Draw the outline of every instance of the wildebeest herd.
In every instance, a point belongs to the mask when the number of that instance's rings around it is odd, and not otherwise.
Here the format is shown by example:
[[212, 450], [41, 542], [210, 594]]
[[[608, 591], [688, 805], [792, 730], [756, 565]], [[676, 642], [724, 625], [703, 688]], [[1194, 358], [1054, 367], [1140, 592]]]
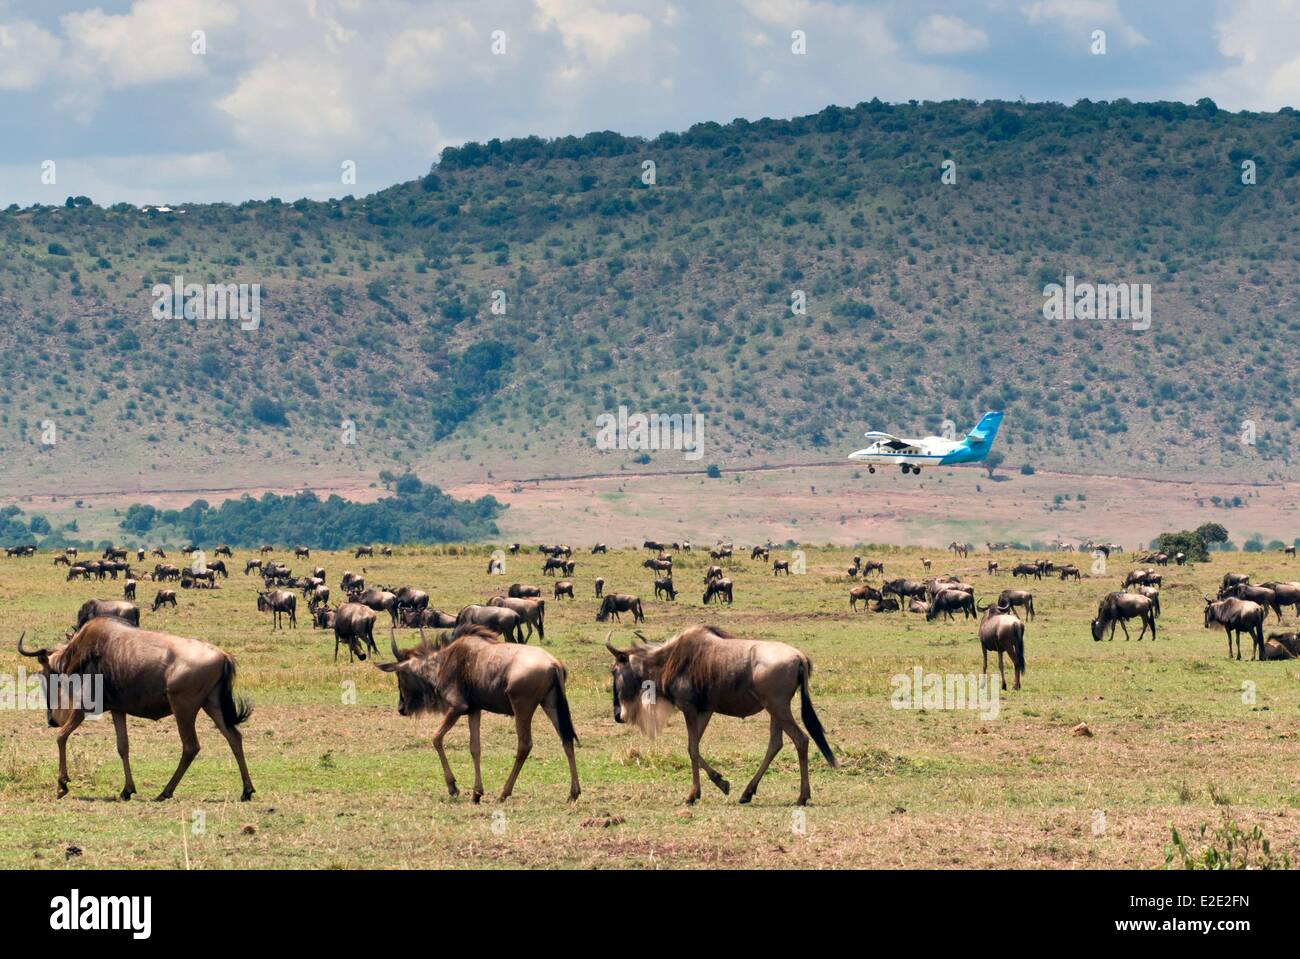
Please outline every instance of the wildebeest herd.
[[[312, 627], [334, 634], [333, 662], [346, 646], [349, 662], [370, 662], [396, 679], [401, 716], [432, 713], [442, 719], [433, 741], [450, 795], [458, 794], [443, 739], [462, 716], [466, 719], [475, 771], [473, 799], [483, 796], [479, 729], [483, 711], [513, 717], [516, 729], [515, 762], [499, 798], [507, 799], [532, 748], [531, 721], [539, 707], [557, 732], [570, 769], [570, 801], [581, 793], [575, 747], [578, 737], [566, 694], [567, 668], [549, 652], [529, 644], [546, 642], [546, 603], [540, 586], [518, 581], [476, 603], [445, 611], [432, 606], [429, 591], [407, 584], [368, 583], [366, 566], [340, 573], [335, 594], [321, 565], [296, 575], [287, 563], [268, 558], [269, 546], [244, 564], [243, 577], [259, 577], [260, 587], [230, 586], [226, 564], [187, 545], [185, 566], [170, 565], [159, 547], [153, 569], [133, 568], [129, 549], [109, 547], [98, 560], [82, 561], [72, 547], [53, 558], [68, 569], [67, 580], [122, 580], [122, 598], [82, 602], [62, 642], [34, 648], [20, 636], [18, 652], [39, 662], [49, 725], [58, 729], [58, 796], [68, 792], [66, 742], [90, 711], [112, 715], [124, 774], [123, 800], [135, 793], [128, 756], [126, 719], [175, 717], [182, 747], [179, 765], [158, 799], [170, 798], [199, 749], [194, 720], [201, 708], [227, 740], [237, 761], [246, 801], [254, 794], [239, 730], [252, 708], [234, 695], [235, 663], [231, 656], [209, 643], [143, 626], [135, 592], [141, 582], [176, 583], [202, 603], [203, 590], [247, 588], [250, 607], [268, 615], [271, 630], [296, 629], [299, 597]], [[658, 643], [636, 632], [637, 641], [625, 649], [610, 642], [613, 718], [654, 734], [675, 710], [684, 716], [692, 777], [687, 803], [700, 799], [700, 769], [725, 794], [731, 786], [703, 757], [699, 744], [712, 715], [744, 717], [766, 711], [769, 719], [768, 751], [739, 799], [747, 803], [787, 737], [799, 755], [799, 805], [809, 801], [808, 743], [810, 739], [833, 768], [838, 762], [811, 700], [812, 661], [788, 643], [743, 638], [720, 626], [695, 624]], [[850, 609], [875, 614], [923, 614], [926, 622], [974, 621], [985, 674], [995, 652], [1003, 691], [1008, 688], [1004, 661], [1010, 659], [1016, 691], [1026, 671], [1026, 629], [1040, 613], [1032, 590], [1011, 586], [981, 601], [973, 584], [950, 572], [919, 579], [886, 575], [888, 560], [855, 556], [846, 576]], [[1215, 598], [1204, 594], [1204, 628], [1225, 630], [1230, 658], [1241, 659], [1241, 633], [1251, 639], [1253, 660], [1284, 660], [1300, 657], [1300, 633], [1263, 633], [1270, 610], [1280, 623], [1284, 606], [1300, 614], [1300, 582], [1252, 581], [1246, 573], [1227, 573]], [[1129, 622], [1141, 627], [1135, 638], [1156, 640], [1164, 575], [1156, 567], [1187, 564], [1182, 555], [1141, 554], [1145, 567], [1130, 571], [1099, 601], [1088, 631], [1094, 641], [1113, 640], [1117, 627], [1129, 640]], [[673, 568], [691, 544], [645, 541], [649, 556], [642, 564], [658, 602], [677, 602]], [[708, 550], [702, 605], [734, 605], [734, 545], [720, 542]], [[636, 593], [606, 590], [608, 571], [592, 577], [596, 621], [646, 623], [645, 605]], [[580, 567], [569, 546], [542, 545], [538, 575], [558, 572], [551, 601], [576, 600], [574, 579]], [[1084, 575], [1077, 565], [1041, 559], [1005, 564], [1009, 577], [1039, 582], [1049, 575], [1087, 590], [1098, 574]], [[790, 575], [793, 557], [776, 557], [770, 544], [751, 548], [749, 555], [777, 576]], [[159, 587], [148, 610], [153, 616], [178, 607], [177, 591]], [[391, 661], [379, 662], [376, 622], [388, 626]], [[418, 643], [403, 650], [396, 637], [399, 628], [418, 632]], [[971, 546], [953, 543], [953, 559], [966, 559]], [[356, 548], [353, 558], [374, 558], [374, 546]], [[25, 548], [6, 548], [8, 558], [33, 557]], [[987, 576], [999, 576], [1005, 565], [988, 560]], [[98, 680], [100, 693], [93, 706], [84, 697]], [[223, 544], [212, 551], [234, 562], [233, 551]], [[310, 559], [309, 548], [298, 546], [293, 558]], [[597, 544], [590, 556], [608, 556], [608, 546]], [[801, 727], [790, 704], [799, 694]], [[147, 551], [137, 547], [134, 561], [141, 564]], [[513, 543], [511, 557], [529, 552]], [[921, 558], [927, 574], [934, 561]], [[762, 581], [744, 587], [759, 592]]]

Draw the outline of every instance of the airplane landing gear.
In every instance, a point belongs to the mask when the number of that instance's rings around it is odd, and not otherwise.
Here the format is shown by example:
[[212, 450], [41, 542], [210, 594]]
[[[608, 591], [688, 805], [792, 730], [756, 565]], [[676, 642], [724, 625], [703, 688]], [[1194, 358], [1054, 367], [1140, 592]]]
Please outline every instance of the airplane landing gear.
[[870, 474], [874, 474], [876, 472], [874, 466], [869, 466], [868, 469]]
[[905, 475], [909, 473], [911, 468], [909, 464], [905, 463], [901, 464], [901, 472]]

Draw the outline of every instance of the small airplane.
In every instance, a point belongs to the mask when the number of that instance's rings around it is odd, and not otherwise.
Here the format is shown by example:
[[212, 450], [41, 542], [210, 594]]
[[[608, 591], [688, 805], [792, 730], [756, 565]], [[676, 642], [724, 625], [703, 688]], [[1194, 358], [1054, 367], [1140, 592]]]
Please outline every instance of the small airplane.
[[983, 416], [975, 428], [960, 440], [934, 436], [917, 439], [903, 438], [879, 431], [868, 432], [863, 435], [873, 442], [867, 448], [850, 453], [848, 459], [868, 463], [868, 471], [875, 474], [875, 465], [899, 464], [904, 475], [910, 472], [919, 475], [922, 466], [943, 466], [981, 462], [989, 453], [1004, 415], [1004, 411], [990, 411]]

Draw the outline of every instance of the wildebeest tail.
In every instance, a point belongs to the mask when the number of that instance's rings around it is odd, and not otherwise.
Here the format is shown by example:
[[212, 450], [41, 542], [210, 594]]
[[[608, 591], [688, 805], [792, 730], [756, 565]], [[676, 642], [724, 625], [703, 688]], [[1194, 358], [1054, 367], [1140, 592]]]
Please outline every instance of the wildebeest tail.
[[252, 712], [252, 702], [242, 697], [237, 700], [234, 696], [233, 689], [236, 672], [235, 662], [228, 658], [223, 666], [222, 675], [219, 686], [219, 698], [223, 721], [232, 728], [241, 724], [249, 718]]
[[1022, 674], [1026, 672], [1024, 649], [1023, 631], [1015, 638], [1014, 647], [1017, 668]]
[[558, 666], [554, 666], [551, 671], [552, 675], [552, 689], [556, 698], [556, 709], [557, 727], [562, 743], [566, 744], [578, 742], [578, 737], [572, 719], [565, 691], [563, 671]]
[[805, 659], [800, 662], [799, 673], [801, 704], [801, 718], [806, 729], [831, 767], [836, 768], [838, 763], [827, 740], [825, 732], [812, 704], [808, 688], [808, 680], [812, 669], [810, 661]]
[[544, 641], [544, 626], [545, 604], [543, 600], [539, 599], [538, 602], [538, 624], [537, 626], [539, 638]]

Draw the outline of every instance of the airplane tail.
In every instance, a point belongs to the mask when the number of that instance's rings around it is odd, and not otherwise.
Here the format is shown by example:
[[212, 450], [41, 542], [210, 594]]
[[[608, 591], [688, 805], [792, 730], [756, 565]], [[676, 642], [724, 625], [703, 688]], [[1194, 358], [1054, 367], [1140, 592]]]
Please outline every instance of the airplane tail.
[[992, 445], [1004, 416], [1004, 411], [991, 411], [986, 413], [966, 437], [966, 442], [969, 446], [987, 451]]

